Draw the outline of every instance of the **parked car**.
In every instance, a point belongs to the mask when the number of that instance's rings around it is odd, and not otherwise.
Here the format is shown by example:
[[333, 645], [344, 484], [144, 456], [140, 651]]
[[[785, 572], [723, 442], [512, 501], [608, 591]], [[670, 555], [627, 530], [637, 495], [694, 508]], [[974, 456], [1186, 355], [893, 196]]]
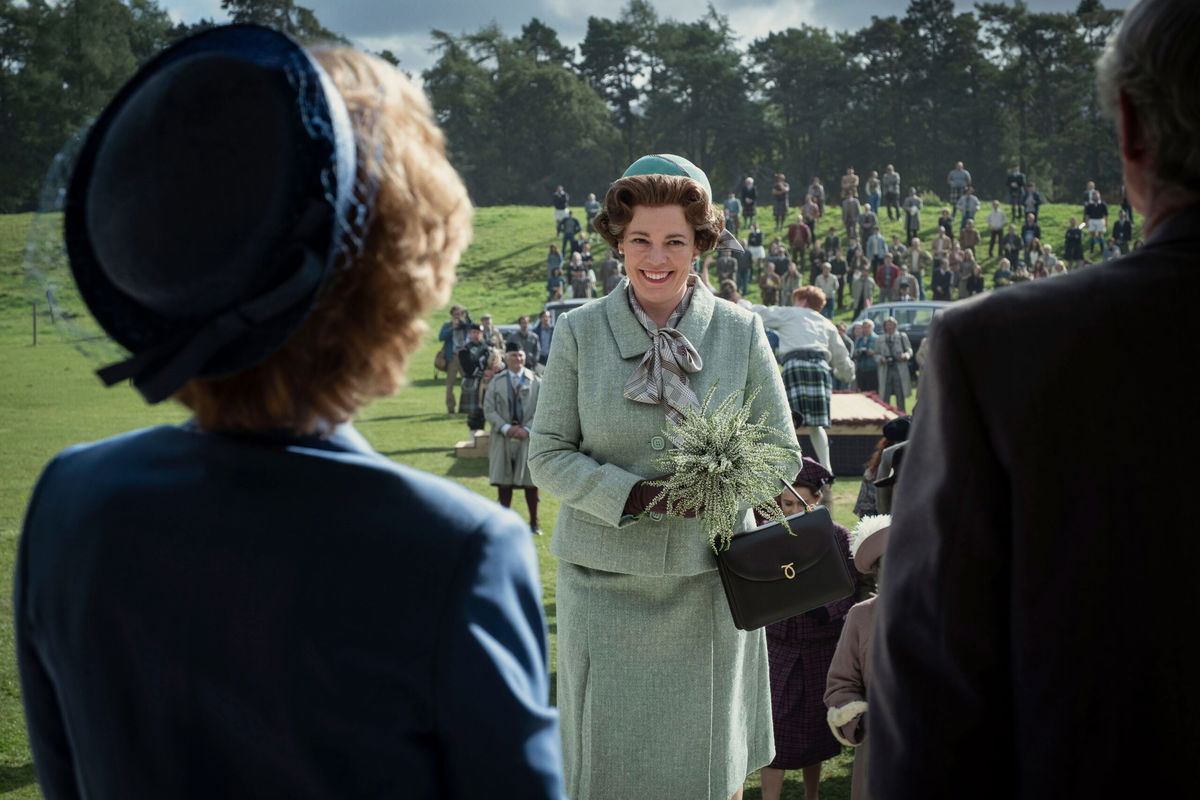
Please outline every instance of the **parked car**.
[[[580, 298], [578, 299], [566, 299], [547, 302], [542, 310], [551, 312], [552, 323], [557, 324], [559, 316], [586, 303], [590, 302], [595, 298]], [[508, 337], [519, 329], [519, 324], [515, 323], [500, 325], [496, 327], [507, 342]], [[539, 317], [538, 313], [529, 314], [531, 325], [536, 325]]]
[[560, 315], [589, 302], [596, 298], [580, 298], [576, 299], [567, 299], [547, 302], [543, 310], [550, 311], [552, 318], [552, 322], [556, 325]]
[[[883, 321], [888, 317], [894, 317], [897, 321], [898, 331], [903, 332], [907, 335], [915, 353], [926, 336], [931, 322], [936, 312], [951, 305], [949, 301], [905, 301], [880, 303], [866, 308], [851, 325], [869, 318], [874, 324], [876, 333], [883, 334]], [[915, 362], [911, 366], [914, 376], [917, 371]]]

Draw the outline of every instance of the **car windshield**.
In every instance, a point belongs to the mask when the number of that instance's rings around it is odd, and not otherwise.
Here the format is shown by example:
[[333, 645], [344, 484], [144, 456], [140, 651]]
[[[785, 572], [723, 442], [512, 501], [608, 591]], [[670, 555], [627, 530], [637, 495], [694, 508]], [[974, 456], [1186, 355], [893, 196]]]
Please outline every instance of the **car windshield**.
[[872, 308], [867, 310], [867, 317], [874, 322], [877, 331], [882, 330], [883, 320], [890, 316], [896, 319], [899, 327], [903, 329], [913, 326], [920, 326], [927, 327], [932, 320], [934, 309], [926, 307], [882, 306]]
[[917, 308], [912, 310], [912, 319], [911, 324], [919, 326], [923, 326], [927, 327], [932, 321], [934, 310], [929, 308]]
[[554, 324], [557, 324], [558, 320], [561, 315], [578, 307], [588, 301], [586, 300], [572, 302], [557, 302], [546, 305], [545, 309], [551, 313]]

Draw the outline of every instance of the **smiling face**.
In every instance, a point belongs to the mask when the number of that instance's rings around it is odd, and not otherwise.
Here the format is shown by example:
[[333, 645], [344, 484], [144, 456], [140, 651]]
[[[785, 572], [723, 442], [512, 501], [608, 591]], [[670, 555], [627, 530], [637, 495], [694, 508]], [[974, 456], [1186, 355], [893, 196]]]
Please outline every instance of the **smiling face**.
[[692, 260], [698, 254], [695, 244], [695, 232], [686, 220], [683, 209], [680, 205], [657, 206], [639, 206], [633, 208], [633, 216], [626, 228], [621, 243], [625, 259], [625, 268], [636, 297], [644, 309], [654, 317], [656, 313], [669, 315], [684, 295]]

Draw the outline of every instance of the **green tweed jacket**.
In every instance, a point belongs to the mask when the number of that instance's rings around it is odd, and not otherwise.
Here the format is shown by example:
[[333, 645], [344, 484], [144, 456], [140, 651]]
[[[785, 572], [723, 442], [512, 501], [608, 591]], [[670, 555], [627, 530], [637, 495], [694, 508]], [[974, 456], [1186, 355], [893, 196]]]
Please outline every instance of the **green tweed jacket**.
[[[562, 501], [551, 550], [560, 559], [593, 569], [645, 576], [698, 574], [715, 568], [715, 560], [698, 521], [650, 514], [635, 518], [621, 516], [628, 494], [637, 481], [664, 473], [652, 463], [670, 443], [664, 432], [667, 424], [663, 407], [624, 399], [623, 387], [649, 347], [650, 339], [628, 306], [625, 280], [611, 293], [558, 319], [530, 437], [529, 466], [535, 483]], [[753, 420], [766, 411], [767, 421], [795, 451], [799, 470], [799, 451], [783, 384], [758, 316], [716, 297], [699, 285], [678, 328], [702, 356], [703, 369], [688, 378], [700, 400], [715, 384], [714, 404], [730, 394], [762, 387], [753, 408]], [[748, 508], [735, 528], [741, 531], [754, 525]]]

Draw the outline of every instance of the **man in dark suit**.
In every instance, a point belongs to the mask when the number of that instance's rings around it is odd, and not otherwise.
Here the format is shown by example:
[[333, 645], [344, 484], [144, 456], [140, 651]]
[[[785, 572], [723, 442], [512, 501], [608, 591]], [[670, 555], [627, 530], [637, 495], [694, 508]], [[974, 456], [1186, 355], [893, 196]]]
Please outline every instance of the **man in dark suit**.
[[[214, 28], [181, 41], [142, 68], [90, 129], [67, 190], [64, 229], [72, 274], [97, 322], [133, 355], [99, 373], [110, 385], [130, 379], [150, 403], [174, 397], [196, 414], [186, 425], [148, 428], [64, 451], [47, 466], [33, 494], [23, 529], [12, 604], [28, 738], [45, 798], [561, 798], [557, 713], [548, 704], [547, 646], [534, 549], [521, 519], [453, 483], [398, 464], [374, 451], [349, 422], [363, 402], [397, 389], [406, 359], [420, 345], [420, 320], [447, 299], [458, 258], [470, 235], [470, 201], [460, 179], [446, 161], [429, 107], [403, 76], [381, 60], [346, 47], [309, 53], [277, 30], [244, 25]], [[357, 199], [378, 204], [350, 253], [340, 241]], [[417, 207], [427, 211], [421, 230], [406, 224]], [[376, 175], [369, 192], [355, 187], [356, 175]]]
[[872, 798], [1054, 798], [1179, 796], [1193, 780], [1200, 702], [1191, 626], [1200, 607], [1190, 576], [1200, 559], [1200, 540], [1188, 520], [1198, 450], [1172, 426], [1194, 422], [1172, 414], [1172, 398], [1149, 389], [1146, 376], [1173, 374], [1179, 353], [1145, 343], [1192, 338], [1186, 304], [1200, 291], [1200, 111], [1192, 98], [1200, 60], [1200, 7], [1191, 0], [1141, 0], [1128, 10], [1119, 33], [1099, 63], [1099, 95], [1118, 119], [1125, 179], [1133, 205], [1145, 214], [1146, 246], [1120, 260], [1053, 280], [1025, 284], [950, 307], [931, 330], [929, 370], [923, 372], [916, 416], [897, 490], [871, 666], [868, 720]]
[[[1119, 33], [1099, 63], [1099, 94], [1119, 119], [1124, 174], [1134, 206], [1146, 214], [1147, 245], [1126, 257], [1052, 281], [1027, 283], [949, 307], [930, 332], [930, 368], [921, 374], [919, 403], [895, 498], [892, 534], [884, 560], [881, 607], [871, 664], [869, 709], [870, 793], [875, 800], [966, 798], [1162, 798], [1188, 792], [1199, 746], [1200, 695], [1190, 624], [1200, 607], [1190, 574], [1200, 561], [1200, 538], [1188, 523], [1198, 449], [1193, 420], [1147, 383], [1146, 376], [1172, 374], [1179, 351], [1145, 346], [1152, 339], [1189, 337], [1187, 305], [1200, 290], [1200, 115], [1192, 87], [1200, 66], [1200, 6], [1191, 0], [1141, 0], [1129, 10]], [[1141, 297], [1167, 299], [1151, 307]]]

